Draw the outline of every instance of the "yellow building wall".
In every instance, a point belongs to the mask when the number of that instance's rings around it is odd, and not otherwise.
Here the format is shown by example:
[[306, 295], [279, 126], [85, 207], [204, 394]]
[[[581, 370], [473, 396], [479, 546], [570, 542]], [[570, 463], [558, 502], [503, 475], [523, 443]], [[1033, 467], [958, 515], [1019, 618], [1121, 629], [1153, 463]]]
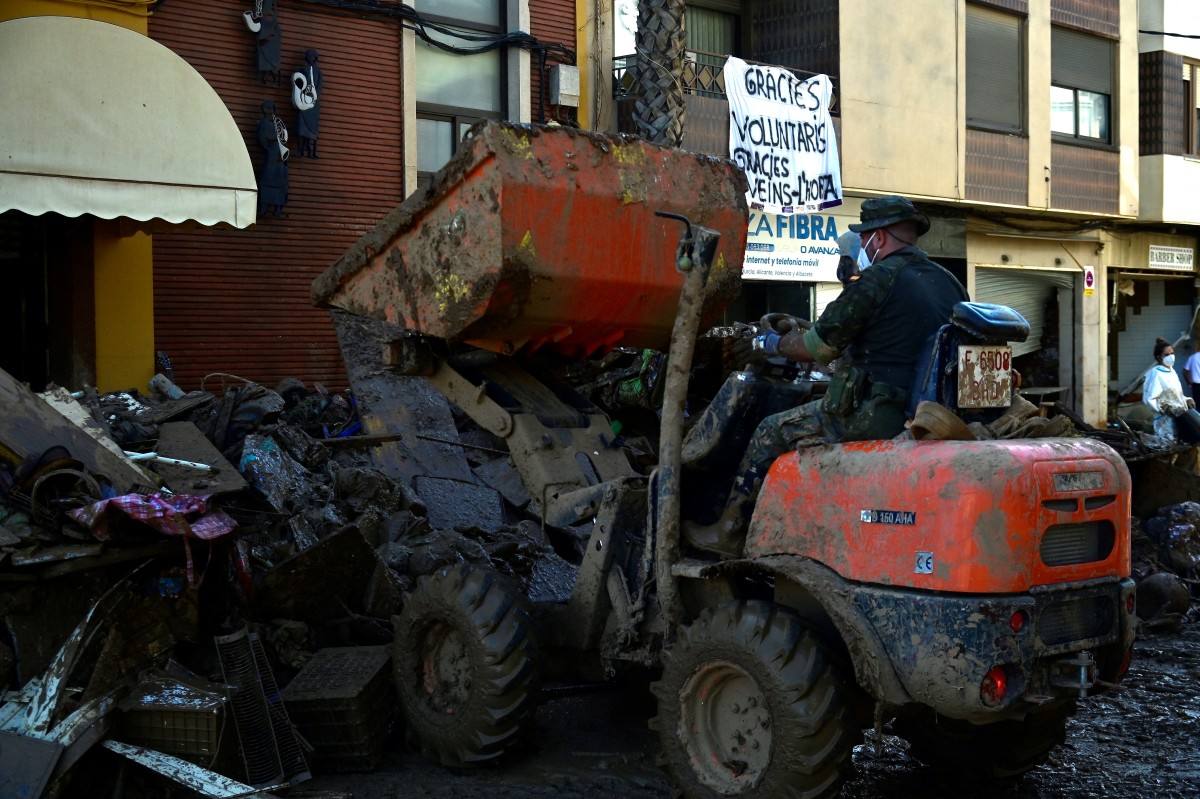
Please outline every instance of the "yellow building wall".
[[[95, 304], [96, 383], [101, 392], [133, 387], [144, 389], [154, 373], [153, 280], [152, 244], [150, 236], [139, 233], [122, 237], [118, 222], [96, 220], [93, 228]], [[0, 6], [0, 22], [32, 16], [63, 16], [91, 19], [121, 26], [148, 35], [148, 8], [152, 1], [129, 0], [123, 8], [63, 0], [5, 0]]]
[[94, 226], [95, 322], [97, 389], [102, 392], [122, 390], [132, 387], [144, 390], [154, 373], [154, 359], [152, 239], [142, 232], [122, 237], [119, 222], [98, 219]]
[[876, 0], [843, 0], [840, 6], [840, 78], [842, 179], [845, 191], [904, 194], [913, 197], [963, 198], [961, 175], [965, 110], [960, 94], [962, 0], [911, 0], [883, 3]]
[[0, 6], [0, 22], [32, 16], [59, 16], [83, 18], [112, 23], [146, 35], [148, 31], [148, 9], [152, 4], [152, 0], [127, 0], [122, 4], [124, 8], [117, 8], [111, 5], [93, 4], [69, 0], [5, 0]]

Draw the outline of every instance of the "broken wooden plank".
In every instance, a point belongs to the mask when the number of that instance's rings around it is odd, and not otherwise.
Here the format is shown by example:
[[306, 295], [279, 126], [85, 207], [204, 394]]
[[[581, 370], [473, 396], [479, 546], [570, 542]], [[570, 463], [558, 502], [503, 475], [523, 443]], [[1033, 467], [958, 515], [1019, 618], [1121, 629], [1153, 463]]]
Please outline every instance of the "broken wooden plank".
[[102, 746], [109, 750], [191, 789], [203, 796], [224, 799], [239, 799], [251, 797], [261, 797], [265, 799], [276, 799], [271, 791], [288, 787], [287, 783], [261, 787], [250, 786], [170, 755], [143, 747], [121, 743], [110, 739], [103, 742]]
[[99, 555], [103, 550], [103, 543], [91, 543], [90, 544], [64, 545], [45, 547], [40, 547], [14, 552], [12, 556], [12, 562], [14, 566], [26, 566], [71, 560]]
[[247, 483], [240, 473], [191, 421], [162, 423], [159, 427], [158, 454], [172, 458], [199, 463], [210, 467], [213, 471], [205, 473], [183, 466], [168, 463], [152, 462], [149, 466], [160, 475], [165, 485], [176, 493], [215, 495], [235, 493], [246, 488]]
[[[47, 401], [6, 372], [0, 369], [0, 441], [19, 461], [31, 456], [37, 457], [55, 445], [62, 445], [90, 471], [111, 481], [118, 493], [125, 493], [135, 486], [155, 486], [154, 477], [126, 459], [120, 449], [112, 450], [117, 445], [92, 421], [93, 428], [85, 429], [69, 419]], [[69, 404], [83, 410], [74, 399]]]
[[216, 397], [207, 393], [195, 393], [176, 399], [168, 400], [157, 406], [139, 414], [137, 420], [141, 423], [149, 425], [158, 425], [177, 418], [214, 401]]
[[398, 433], [385, 434], [347, 436], [336, 438], [317, 439], [322, 445], [337, 447], [369, 447], [402, 440], [403, 436]]

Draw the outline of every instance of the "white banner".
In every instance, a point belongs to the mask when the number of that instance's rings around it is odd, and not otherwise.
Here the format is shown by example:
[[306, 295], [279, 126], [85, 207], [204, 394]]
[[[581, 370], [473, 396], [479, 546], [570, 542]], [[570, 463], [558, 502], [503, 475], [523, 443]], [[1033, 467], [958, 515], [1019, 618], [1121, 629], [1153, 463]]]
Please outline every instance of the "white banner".
[[749, 64], [731, 55], [724, 66], [725, 87], [730, 106], [730, 156], [746, 173], [750, 187], [747, 198], [752, 208], [782, 214], [817, 211], [840, 204], [842, 200], [841, 174], [835, 135], [829, 112], [832, 90], [829, 78], [823, 74], [804, 81], [785, 68]]

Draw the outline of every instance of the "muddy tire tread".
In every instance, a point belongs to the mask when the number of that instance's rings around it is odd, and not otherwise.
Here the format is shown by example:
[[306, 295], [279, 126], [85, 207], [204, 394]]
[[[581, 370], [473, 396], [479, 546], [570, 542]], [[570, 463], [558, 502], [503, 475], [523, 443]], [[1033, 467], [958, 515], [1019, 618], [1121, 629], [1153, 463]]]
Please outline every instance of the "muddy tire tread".
[[[540, 680], [540, 660], [528, 609], [523, 599], [495, 572], [465, 564], [446, 568], [419, 579], [399, 616], [394, 617], [395, 639], [393, 646], [394, 676], [409, 739], [418, 745], [426, 758], [448, 767], [477, 766], [495, 762], [517, 747], [533, 723]], [[420, 678], [422, 670], [422, 637], [434, 622], [452, 628], [466, 643], [472, 689], [468, 697], [452, 713], [440, 712], [432, 706]]]
[[[792, 797], [798, 799], [824, 799], [835, 796], [850, 772], [853, 747], [863, 739], [849, 700], [855, 690], [825, 646], [790, 610], [766, 602], [742, 601], [706, 610], [690, 625], [681, 629], [674, 647], [664, 655], [663, 677], [651, 687], [659, 706], [651, 725], [660, 739], [660, 763], [672, 778], [676, 794], [692, 799]], [[705, 662], [720, 658], [737, 664], [757, 680], [770, 705], [773, 754], [759, 781], [731, 794], [718, 791], [699, 780], [678, 731], [681, 716], [679, 694], [689, 676]]]

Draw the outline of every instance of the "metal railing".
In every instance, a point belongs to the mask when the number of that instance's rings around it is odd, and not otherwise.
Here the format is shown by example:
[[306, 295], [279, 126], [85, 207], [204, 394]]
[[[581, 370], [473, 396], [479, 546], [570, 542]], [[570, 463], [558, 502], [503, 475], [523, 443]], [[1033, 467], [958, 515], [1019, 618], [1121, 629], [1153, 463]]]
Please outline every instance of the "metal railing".
[[[682, 80], [684, 94], [721, 99], [726, 99], [723, 67], [729, 54], [710, 53], [704, 51], [688, 50], [685, 57]], [[633, 73], [636, 53], [613, 57], [613, 97], [617, 100], [633, 96], [635, 88]], [[785, 68], [805, 81], [821, 73], [813, 72], [754, 61], [746, 59], [747, 63]], [[837, 107], [837, 82], [831, 78], [833, 92], [831, 111]]]

